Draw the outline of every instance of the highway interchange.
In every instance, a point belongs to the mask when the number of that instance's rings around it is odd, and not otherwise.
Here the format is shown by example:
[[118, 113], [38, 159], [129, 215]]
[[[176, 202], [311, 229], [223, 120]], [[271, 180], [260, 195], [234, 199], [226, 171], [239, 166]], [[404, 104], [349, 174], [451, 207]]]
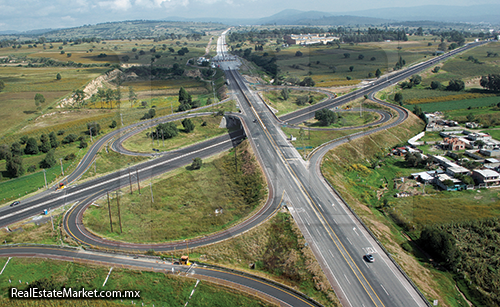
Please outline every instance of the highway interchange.
[[[313, 117], [315, 111], [325, 108], [334, 108], [368, 94], [374, 100], [373, 93], [434, 65], [439, 61], [478, 44], [468, 45], [396, 73], [381, 78], [358, 90], [335, 99], [328, 99], [311, 107], [293, 112], [277, 119], [259, 97], [248, 88], [244, 80], [237, 70], [239, 63], [237, 59], [227, 54], [225, 40], [226, 30], [218, 40], [216, 58], [226, 75], [230, 89], [238, 101], [241, 113], [227, 115], [239, 119], [265, 173], [269, 188], [269, 198], [265, 206], [244, 222], [217, 234], [189, 240], [189, 247], [201, 246], [230, 238], [258, 225], [270, 217], [284, 203], [293, 216], [340, 300], [343, 306], [426, 306], [428, 303], [376, 240], [323, 178], [320, 171], [321, 158], [332, 148], [353, 139], [400, 124], [407, 116], [406, 110], [377, 100], [396, 111], [399, 115], [389, 124], [333, 141], [318, 149], [311, 155], [308, 161], [304, 161], [280, 129], [282, 123], [297, 124]], [[69, 234], [83, 245], [121, 251], [146, 250], [166, 251], [186, 246], [184, 242], [175, 242], [163, 244], [135, 244], [105, 240], [88, 233], [81, 221], [84, 210], [95, 200], [132, 182], [141, 181], [188, 164], [196, 157], [205, 158], [235, 146], [243, 138], [243, 130], [239, 131], [171, 152], [159, 153], [156, 158], [129, 168], [55, 192], [44, 192], [18, 206], [3, 208], [0, 212], [0, 226], [5, 226], [38, 214], [44, 209], [76, 203], [64, 216], [64, 227]], [[0, 256], [33, 255], [49, 257], [101, 259], [96, 261], [150, 268], [150, 262], [109, 254], [97, 254], [70, 249], [31, 247], [1, 247]], [[131, 135], [165, 121], [179, 119], [170, 116], [121, 128], [101, 138], [92, 147], [74, 172], [66, 178], [68, 183], [75, 182], [90, 166], [97, 152], [104, 146], [110, 146], [113, 150], [126, 153], [120, 143]], [[292, 306], [307, 306], [316, 304], [294, 294], [286, 294], [289, 290], [267, 285], [262, 281], [254, 285], [247, 280], [234, 281], [231, 276], [197, 267], [197, 274], [204, 274], [249, 286]], [[363, 255], [367, 253], [375, 254], [375, 263], [364, 262]], [[171, 265], [159, 264], [158, 269], [173, 269]], [[174, 266], [174, 270], [189, 270], [184, 267]], [[181, 116], [196, 116], [187, 113]]]

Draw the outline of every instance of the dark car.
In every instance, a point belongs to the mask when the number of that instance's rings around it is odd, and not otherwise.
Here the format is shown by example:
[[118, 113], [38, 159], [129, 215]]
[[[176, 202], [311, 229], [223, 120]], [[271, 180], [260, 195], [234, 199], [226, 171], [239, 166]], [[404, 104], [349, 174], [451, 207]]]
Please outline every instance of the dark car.
[[374, 259], [373, 255], [369, 254], [366, 254], [364, 257], [367, 261], [373, 263], [375, 259]]
[[14, 201], [11, 205], [10, 203], [10, 207], [12, 207], [17, 205], [21, 202], [19, 201]]

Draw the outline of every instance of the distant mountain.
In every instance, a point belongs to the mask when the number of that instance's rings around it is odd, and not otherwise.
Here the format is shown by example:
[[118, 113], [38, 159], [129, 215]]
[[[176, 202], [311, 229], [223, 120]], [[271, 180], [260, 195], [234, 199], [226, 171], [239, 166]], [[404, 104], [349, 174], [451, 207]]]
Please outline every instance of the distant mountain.
[[11, 35], [20, 33], [19, 31], [13, 30], [6, 30], [4, 31], [0, 31], [0, 35]]
[[351, 15], [366, 17], [371, 17], [376, 16], [379, 18], [389, 19], [403, 21], [413, 21], [424, 20], [444, 22], [488, 23], [495, 24], [500, 24], [500, 4], [489, 4], [487, 5], [461, 6], [429, 5], [404, 8], [384, 8], [349, 12], [348, 14]]
[[332, 16], [324, 17], [317, 19], [305, 19], [301, 20], [296, 24], [301, 25], [335, 25], [339, 26], [350, 25], [376, 25], [385, 24], [393, 21], [393, 20], [377, 18], [369, 17], [351, 16], [347, 15], [343, 16], [338, 16], [334, 15]]
[[475, 23], [500, 24], [500, 4], [492, 4], [488, 5], [460, 6], [431, 5], [410, 7], [397, 7], [355, 11], [338, 13], [337, 12], [303, 11], [290, 9], [284, 10], [271, 16], [257, 19], [205, 18], [193, 18], [171, 17], [164, 19], [168, 20], [190, 21], [203, 22], [218, 22], [229, 25], [341, 25], [376, 25], [398, 21], [421, 21], [461, 23]]

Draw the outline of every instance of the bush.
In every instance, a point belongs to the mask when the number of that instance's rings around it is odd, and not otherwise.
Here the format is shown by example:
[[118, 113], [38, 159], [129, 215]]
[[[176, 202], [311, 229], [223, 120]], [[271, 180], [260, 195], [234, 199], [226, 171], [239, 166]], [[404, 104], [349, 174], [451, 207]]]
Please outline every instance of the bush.
[[62, 142], [63, 144], [67, 144], [75, 142], [77, 140], [78, 136], [74, 134], [70, 134], [68, 135], [64, 138]]
[[40, 162], [40, 167], [43, 168], [47, 169], [50, 168], [56, 164], [57, 162], [54, 156], [54, 151], [52, 150], [47, 153], [45, 158]]
[[194, 158], [192, 163], [191, 165], [191, 169], [194, 170], [200, 169], [202, 165], [202, 159], [200, 158]]
[[68, 161], [73, 160], [77, 157], [76, 156], [74, 153], [72, 153], [68, 154], [68, 155], [64, 157], [64, 160]]
[[27, 172], [31, 173], [36, 171], [37, 170], [37, 166], [36, 165], [32, 165], [27, 168]]

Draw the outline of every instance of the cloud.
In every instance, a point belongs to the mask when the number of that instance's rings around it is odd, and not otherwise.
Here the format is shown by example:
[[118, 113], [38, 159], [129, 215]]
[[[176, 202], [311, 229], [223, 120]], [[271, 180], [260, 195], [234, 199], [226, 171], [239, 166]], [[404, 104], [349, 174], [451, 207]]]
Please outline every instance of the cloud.
[[98, 2], [98, 4], [100, 7], [107, 8], [114, 10], [126, 11], [132, 7], [130, 0], [116, 0], [112, 1], [106, 1]]

